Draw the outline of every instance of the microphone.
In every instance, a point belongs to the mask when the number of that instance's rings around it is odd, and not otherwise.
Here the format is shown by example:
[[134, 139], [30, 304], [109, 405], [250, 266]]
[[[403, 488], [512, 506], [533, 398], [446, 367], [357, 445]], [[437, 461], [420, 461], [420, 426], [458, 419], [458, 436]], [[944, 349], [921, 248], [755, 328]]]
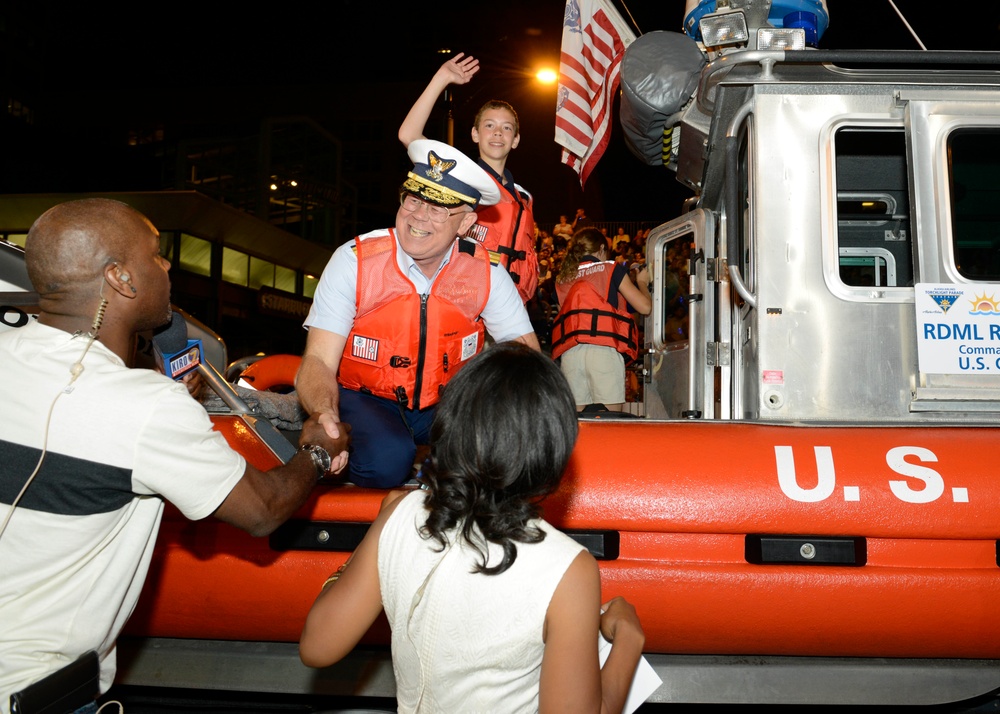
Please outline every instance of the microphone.
[[202, 344], [200, 340], [188, 338], [186, 321], [179, 312], [173, 310], [170, 324], [161, 331], [153, 335], [152, 339], [154, 356], [158, 367], [162, 370], [165, 375], [177, 381], [190, 372], [197, 370], [202, 363]]
[[202, 360], [202, 342], [198, 339], [188, 339], [187, 323], [182, 314], [174, 309], [169, 325], [152, 335], [152, 344], [154, 356], [157, 365], [167, 376], [177, 380], [191, 372], [197, 371], [234, 414], [250, 414], [252, 410], [233, 388], [210, 362]]
[[234, 415], [242, 415], [248, 425], [283, 463], [287, 463], [294, 455], [297, 449], [268, 419], [255, 416], [252, 409], [237, 392], [234, 386], [227, 381], [210, 361], [202, 361], [202, 341], [197, 339], [188, 339], [187, 321], [180, 312], [173, 310], [169, 325], [152, 335], [153, 353], [158, 366], [167, 376], [176, 380], [196, 370]]

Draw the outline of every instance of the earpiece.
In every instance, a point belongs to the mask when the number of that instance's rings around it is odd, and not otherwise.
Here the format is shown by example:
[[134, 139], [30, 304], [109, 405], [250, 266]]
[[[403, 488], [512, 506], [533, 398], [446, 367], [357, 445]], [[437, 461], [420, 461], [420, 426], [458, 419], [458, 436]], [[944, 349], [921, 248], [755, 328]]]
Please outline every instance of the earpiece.
[[119, 274], [119, 277], [123, 282], [128, 283], [130, 280], [130, 275], [124, 272]]
[[[77, 379], [84, 370], [83, 360], [93, 343], [96, 339], [100, 328], [103, 321], [105, 312], [108, 305], [108, 300], [103, 297], [103, 285], [102, 283], [100, 302], [92, 322], [91, 331], [87, 333], [88, 341], [79, 359], [71, 366], [70, 371], [71, 376], [70, 385]], [[131, 288], [135, 293], [135, 287]], [[80, 334], [76, 333], [74, 337]]]

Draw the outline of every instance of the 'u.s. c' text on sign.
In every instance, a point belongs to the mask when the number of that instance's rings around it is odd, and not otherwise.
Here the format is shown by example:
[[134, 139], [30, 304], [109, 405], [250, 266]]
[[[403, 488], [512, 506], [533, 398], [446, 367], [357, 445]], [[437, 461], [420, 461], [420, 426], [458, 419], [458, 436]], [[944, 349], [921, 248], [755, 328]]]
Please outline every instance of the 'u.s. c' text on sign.
[[970, 285], [918, 283], [915, 287], [915, 304], [919, 368], [923, 373], [955, 374], [976, 373], [1000, 373], [1000, 284], [982, 284]]

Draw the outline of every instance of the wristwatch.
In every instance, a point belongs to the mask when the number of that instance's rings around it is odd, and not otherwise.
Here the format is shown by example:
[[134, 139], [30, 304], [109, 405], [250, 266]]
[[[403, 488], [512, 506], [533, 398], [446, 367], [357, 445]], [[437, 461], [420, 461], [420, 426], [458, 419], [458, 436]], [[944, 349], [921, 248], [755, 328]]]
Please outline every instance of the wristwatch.
[[317, 480], [321, 480], [330, 473], [332, 465], [332, 460], [328, 451], [321, 446], [308, 443], [304, 443], [299, 448], [300, 452], [304, 451], [309, 453], [317, 472]]

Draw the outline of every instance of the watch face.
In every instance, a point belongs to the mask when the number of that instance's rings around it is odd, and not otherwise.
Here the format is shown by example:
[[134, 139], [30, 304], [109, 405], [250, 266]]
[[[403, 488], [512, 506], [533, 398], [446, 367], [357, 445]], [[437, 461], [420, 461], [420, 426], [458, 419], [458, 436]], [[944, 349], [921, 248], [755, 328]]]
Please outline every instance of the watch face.
[[310, 444], [303, 444], [300, 448], [303, 450], [308, 451], [317, 471], [318, 477], [321, 479], [329, 473], [332, 465], [332, 460], [328, 452], [321, 446]]
[[320, 467], [322, 471], [320, 478], [327, 475], [331, 468], [331, 458], [328, 452], [321, 447], [317, 447], [317, 450], [313, 452], [318, 456], [320, 463]]

